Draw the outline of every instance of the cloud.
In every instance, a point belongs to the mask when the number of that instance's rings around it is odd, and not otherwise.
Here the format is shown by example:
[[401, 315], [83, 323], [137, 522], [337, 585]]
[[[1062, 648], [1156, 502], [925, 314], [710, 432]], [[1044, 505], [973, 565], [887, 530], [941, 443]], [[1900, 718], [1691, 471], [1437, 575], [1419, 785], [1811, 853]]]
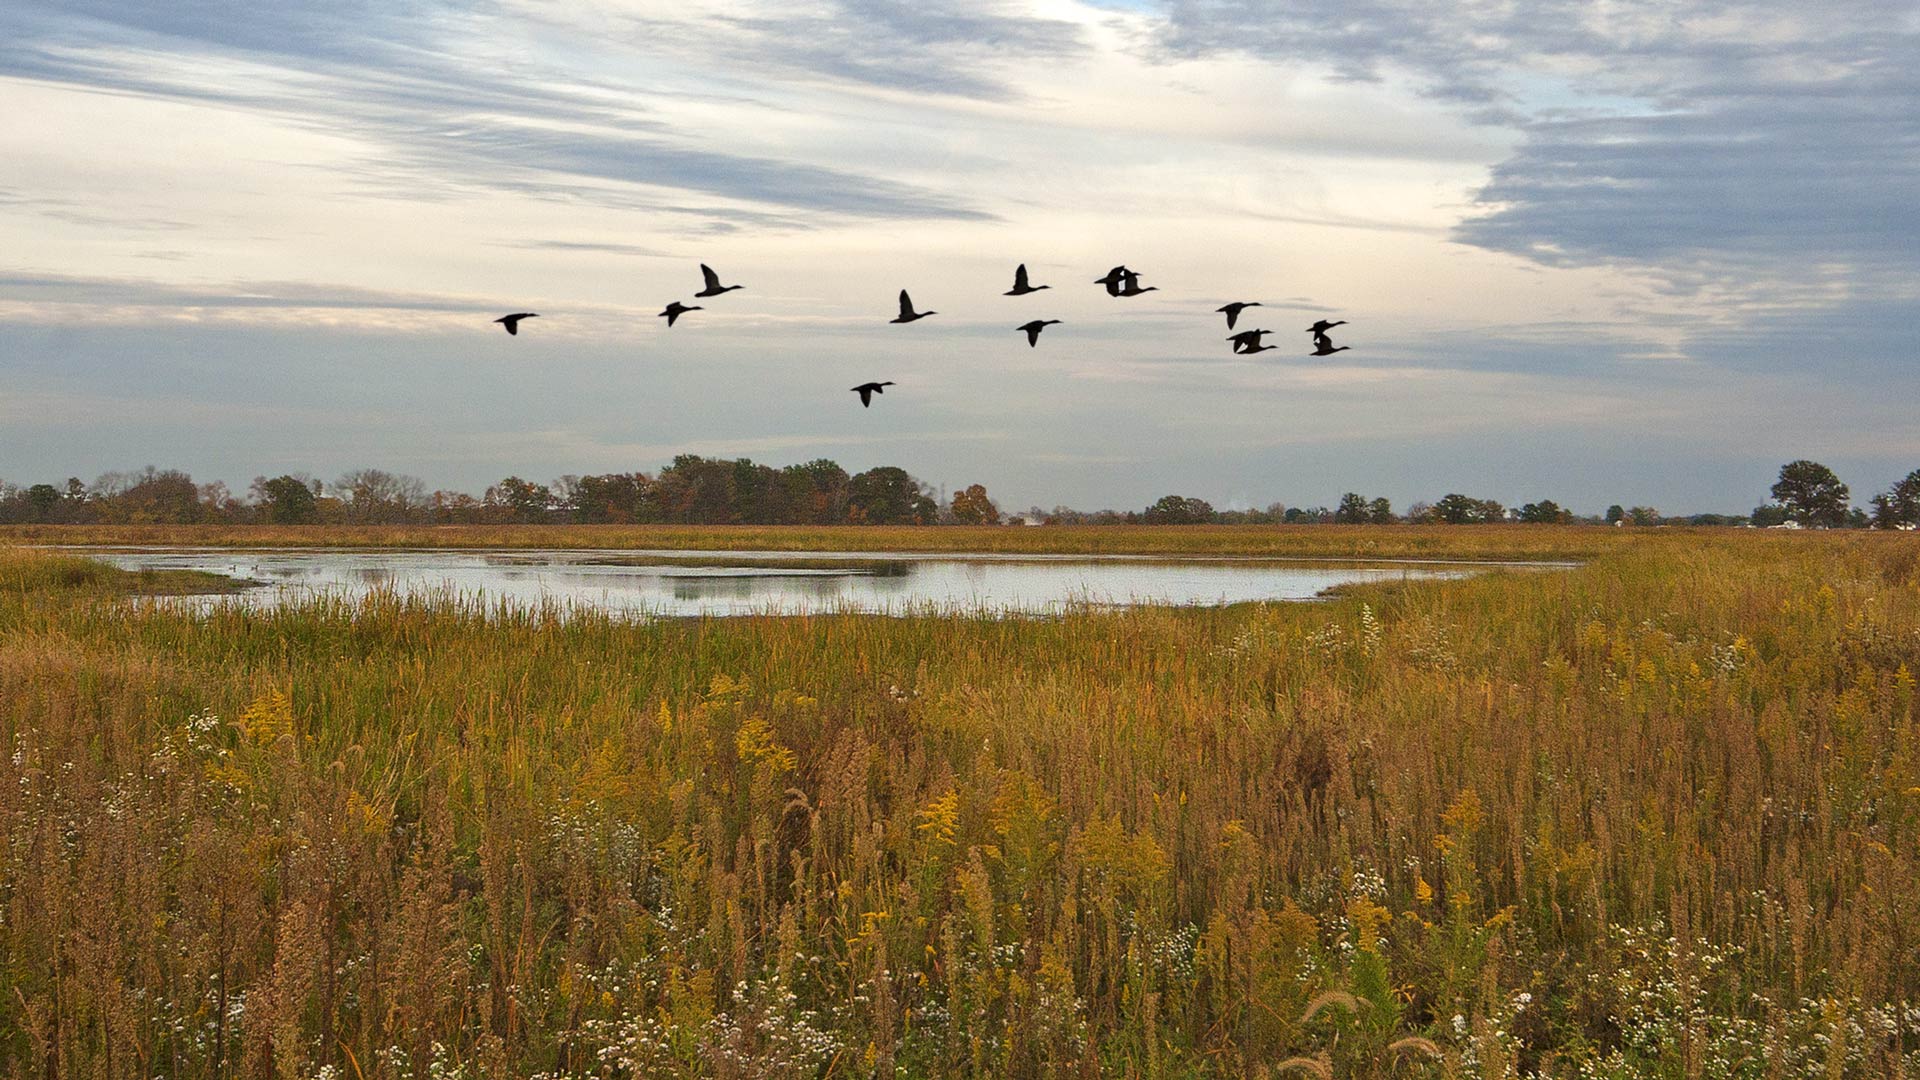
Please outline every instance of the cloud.
[[[1859, 0], [1808, 13], [1782, 3], [1170, 0], [1022, 0], [942, 7], [883, 0], [631, 0], [238, 4], [237, 0], [52, 0], [0, 7], [0, 99], [12, 107], [0, 140], [0, 306], [10, 400], [53, 405], [61, 423], [0, 425], [0, 458], [45, 474], [156, 458], [233, 479], [273, 466], [329, 470], [371, 463], [472, 487], [498, 476], [657, 466], [674, 450], [844, 456], [849, 466], [896, 462], [933, 481], [983, 481], [1003, 499], [1132, 506], [1170, 490], [1329, 501], [1344, 487], [1429, 498], [1450, 488], [1578, 502], [1570, 477], [1611, 500], [1750, 507], [1766, 485], [1721, 501], [1722, 486], [1804, 453], [1852, 454], [1863, 475], [1906, 473], [1916, 270], [1914, 18]], [[667, 333], [652, 313], [695, 288], [701, 259], [748, 287]], [[1214, 307], [1254, 298], [1280, 352], [1234, 358]], [[1163, 288], [1147, 301], [1111, 302], [1089, 279], [1124, 258]], [[1337, 363], [1308, 360], [1305, 325], [1320, 313], [1347, 319]], [[886, 325], [899, 287], [945, 314], [910, 329]], [[1054, 290], [1016, 301], [999, 295], [1019, 260]], [[902, 387], [864, 411], [844, 388], [877, 376]], [[487, 321], [511, 309], [543, 312], [532, 331], [510, 339]], [[1036, 315], [1065, 321], [1031, 350], [1012, 327]]]
[[1430, 3], [1419, 0], [1314, 0], [1282, 7], [1246, 0], [1173, 0], [1155, 45], [1170, 57], [1249, 51], [1327, 65], [1343, 79], [1380, 80], [1402, 72], [1481, 122], [1515, 127], [1525, 139], [1476, 195], [1477, 212], [1455, 228], [1455, 240], [1557, 266], [1630, 263], [1688, 287], [1745, 278], [1910, 274], [1920, 260], [1920, 211], [1910, 195], [1920, 184], [1920, 29], [1899, 5], [1849, 0], [1816, 8], [1758, 0], [1698, 6], [1638, 0], [1599, 5], [1573, 0], [1524, 4]]
[[677, 257], [670, 253], [651, 246], [610, 242], [549, 240], [521, 240], [517, 241], [495, 241], [496, 245], [526, 250], [549, 251], [568, 253], [582, 252], [653, 258]]
[[[595, 86], [539, 63], [501, 64], [487, 32], [513, 35], [521, 28], [499, 18], [439, 18], [455, 10], [436, 3], [250, 5], [218, 0], [184, 4], [120, 0], [65, 0], [44, 11], [0, 13], [0, 33], [10, 44], [0, 56], [0, 74], [261, 111], [371, 143], [380, 151], [358, 167], [342, 166], [371, 185], [417, 197], [446, 189], [486, 189], [699, 215], [725, 227], [797, 223], [783, 210], [859, 218], [985, 219], [987, 214], [947, 194], [838, 167], [699, 146], [656, 112], [657, 90], [637, 96], [631, 86]], [[749, 204], [687, 206], [689, 192]], [[460, 36], [435, 31], [445, 21], [465, 28]], [[889, 24], [912, 25], [912, 17], [897, 11]]]
[[954, 7], [903, 0], [837, 0], [773, 14], [717, 17], [715, 29], [733, 43], [727, 52], [754, 63], [883, 88], [991, 99], [1020, 96], [1000, 69], [1018, 63], [1048, 62], [1081, 55], [1088, 49], [1075, 23], [1010, 13], [1003, 4], [983, 3]]
[[27, 301], [89, 305], [190, 308], [220, 307], [320, 309], [324, 308], [377, 309], [412, 311], [485, 312], [491, 308], [466, 299], [290, 281], [237, 282], [223, 289], [186, 287], [133, 278], [109, 278], [0, 272], [0, 294]]

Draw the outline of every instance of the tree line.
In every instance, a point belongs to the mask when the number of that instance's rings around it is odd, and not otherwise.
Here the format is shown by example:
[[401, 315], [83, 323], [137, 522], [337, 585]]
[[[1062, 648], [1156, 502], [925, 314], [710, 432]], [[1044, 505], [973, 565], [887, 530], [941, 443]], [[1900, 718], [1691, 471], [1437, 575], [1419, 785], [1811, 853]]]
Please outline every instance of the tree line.
[[376, 469], [353, 470], [328, 483], [303, 473], [256, 477], [243, 495], [221, 483], [198, 484], [183, 470], [153, 468], [105, 474], [89, 484], [79, 479], [19, 486], [0, 480], [0, 523], [143, 524], [791, 524], [795, 525], [1076, 524], [1484, 524], [1511, 522], [1546, 524], [1793, 526], [1811, 528], [1920, 528], [1920, 468], [1869, 501], [1873, 511], [1851, 505], [1850, 489], [1826, 466], [1805, 459], [1783, 465], [1767, 501], [1747, 515], [1700, 514], [1670, 517], [1649, 506], [1611, 506], [1603, 516], [1579, 516], [1548, 498], [1511, 508], [1498, 501], [1455, 493], [1396, 512], [1388, 499], [1348, 492], [1333, 506], [1218, 510], [1201, 498], [1169, 494], [1139, 511], [1081, 511], [1063, 506], [1004, 515], [981, 484], [969, 485], [946, 499], [899, 467], [883, 466], [852, 474], [827, 458], [781, 467], [740, 460], [681, 455], [659, 471], [563, 476], [547, 484], [509, 475], [480, 494], [429, 489], [417, 478]]

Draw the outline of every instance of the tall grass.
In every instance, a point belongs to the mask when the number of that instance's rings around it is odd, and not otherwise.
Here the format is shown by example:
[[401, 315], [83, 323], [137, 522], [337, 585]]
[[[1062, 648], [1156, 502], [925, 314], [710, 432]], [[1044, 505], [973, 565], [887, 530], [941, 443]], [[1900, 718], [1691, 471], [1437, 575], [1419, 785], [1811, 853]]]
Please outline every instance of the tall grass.
[[21, 1076], [1412, 1076], [1895, 1076], [1920, 1068], [1920, 546], [1904, 536], [1673, 534], [1618, 545], [1577, 570], [1355, 587], [1328, 604], [1079, 612], [1047, 619], [807, 617], [628, 622], [393, 598], [197, 613], [31, 584], [0, 592], [0, 1071]]

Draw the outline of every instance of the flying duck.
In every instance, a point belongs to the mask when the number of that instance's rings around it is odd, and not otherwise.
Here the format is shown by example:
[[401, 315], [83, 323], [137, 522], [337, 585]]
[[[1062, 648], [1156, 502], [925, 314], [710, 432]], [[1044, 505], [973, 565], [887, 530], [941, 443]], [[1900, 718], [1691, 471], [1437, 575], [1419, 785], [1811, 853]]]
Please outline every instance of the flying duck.
[[1234, 329], [1239, 314], [1246, 308], [1257, 306], [1263, 306], [1258, 302], [1233, 302], [1216, 309], [1217, 312], [1225, 314], [1227, 327], [1230, 330]]
[[908, 293], [904, 288], [899, 295], [900, 314], [890, 323], [901, 324], [909, 323], [937, 313], [931, 310], [915, 312]]
[[896, 385], [891, 381], [883, 382], [868, 382], [852, 388], [851, 392], [859, 393], [863, 407], [870, 407], [872, 395], [884, 393], [883, 388], [889, 385]]
[[1039, 335], [1046, 326], [1059, 323], [1061, 320], [1033, 320], [1015, 329], [1026, 333], [1028, 338], [1030, 347], [1036, 346]]
[[726, 286], [721, 285], [718, 275], [706, 264], [700, 264], [705, 284], [704, 289], [694, 295], [698, 298], [708, 298], [718, 296], [725, 292], [744, 288], [738, 285]]
[[656, 317], [666, 317], [668, 327], [672, 327], [679, 316], [690, 311], [704, 310], [699, 306], [690, 306], [684, 305], [677, 301], [673, 301]]
[[1013, 288], [1002, 294], [1008, 296], [1020, 296], [1051, 287], [1044, 285], [1034, 286], [1029, 284], [1029, 278], [1026, 266], [1022, 263], [1016, 270]]

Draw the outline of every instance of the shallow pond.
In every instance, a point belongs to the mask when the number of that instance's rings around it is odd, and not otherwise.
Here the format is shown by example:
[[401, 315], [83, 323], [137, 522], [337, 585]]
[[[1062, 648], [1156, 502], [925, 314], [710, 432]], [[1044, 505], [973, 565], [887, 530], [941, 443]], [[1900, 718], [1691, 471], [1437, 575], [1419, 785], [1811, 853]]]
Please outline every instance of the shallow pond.
[[451, 596], [521, 604], [555, 603], [623, 613], [690, 616], [849, 611], [897, 613], [921, 609], [1043, 613], [1078, 604], [1113, 605], [1141, 604], [1210, 605], [1250, 601], [1308, 600], [1335, 586], [1361, 582], [1461, 576], [1477, 569], [1465, 564], [1362, 564], [1120, 557], [808, 552], [475, 550], [258, 550], [151, 548], [88, 552], [125, 569], [200, 570], [261, 583], [261, 587], [215, 598], [187, 598], [189, 602], [273, 605], [321, 593], [351, 598], [384, 589], [405, 595]]

